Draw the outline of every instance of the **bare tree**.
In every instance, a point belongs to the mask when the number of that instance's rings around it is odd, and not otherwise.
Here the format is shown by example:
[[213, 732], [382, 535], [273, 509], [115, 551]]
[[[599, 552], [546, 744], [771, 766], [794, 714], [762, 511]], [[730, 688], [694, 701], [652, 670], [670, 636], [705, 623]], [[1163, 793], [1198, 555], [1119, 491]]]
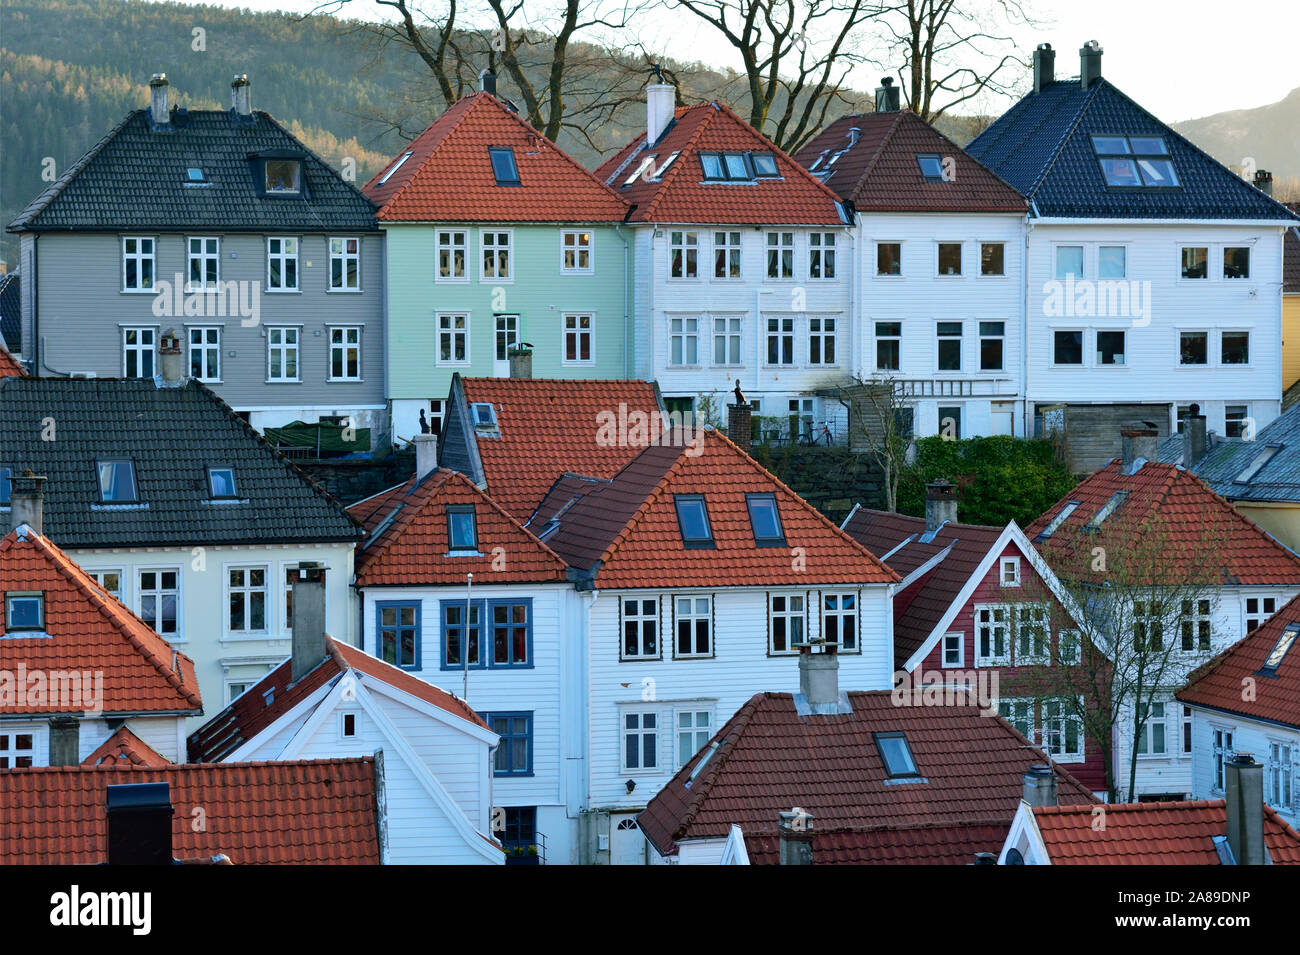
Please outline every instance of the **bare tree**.
[[856, 384], [841, 390], [849, 406], [849, 446], [851, 450], [867, 453], [873, 457], [882, 470], [885, 509], [894, 513], [897, 509], [898, 486], [912, 445], [912, 409], [902, 402], [899, 383], [887, 377], [868, 379], [856, 379]]

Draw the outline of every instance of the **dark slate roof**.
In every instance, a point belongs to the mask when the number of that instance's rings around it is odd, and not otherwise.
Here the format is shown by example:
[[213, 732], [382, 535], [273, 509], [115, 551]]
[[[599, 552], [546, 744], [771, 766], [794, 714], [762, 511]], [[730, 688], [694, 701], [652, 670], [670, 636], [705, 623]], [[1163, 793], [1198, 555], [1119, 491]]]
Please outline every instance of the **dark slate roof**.
[[[192, 381], [178, 387], [158, 387], [153, 380], [0, 378], [0, 464], [22, 474], [26, 469], [45, 477], [44, 533], [64, 548], [352, 541], [361, 538], [362, 529], [330, 495], [274, 449], [206, 386]], [[95, 462], [123, 459], [134, 461], [140, 505], [100, 505]], [[233, 466], [240, 503], [212, 503], [209, 499], [206, 467], [219, 464]]]
[[12, 352], [21, 351], [20, 298], [20, 279], [17, 271], [0, 277], [0, 345]]
[[[236, 120], [232, 111], [173, 111], [169, 131], [154, 129], [147, 109], [132, 112], [23, 210], [7, 231], [152, 229], [175, 230], [194, 228], [227, 232], [376, 230], [375, 205], [264, 111], [254, 111], [251, 119]], [[304, 192], [297, 196], [259, 196], [255, 184], [252, 157], [269, 154], [302, 156]], [[188, 167], [200, 167], [212, 185], [185, 185]]]
[[[1252, 441], [1217, 438], [1200, 462], [1183, 461], [1182, 435], [1172, 435], [1160, 444], [1158, 452], [1161, 462], [1181, 464], [1187, 467], [1216, 493], [1229, 500], [1272, 501], [1300, 501], [1300, 405], [1288, 410], [1258, 431]], [[1267, 452], [1272, 446], [1278, 449], [1248, 482], [1236, 480], [1260, 455]]]
[[1283, 252], [1283, 295], [1300, 294], [1300, 227], [1291, 227], [1284, 233]]
[[[1295, 219], [1284, 206], [1257, 190], [1127, 97], [1103, 77], [1084, 89], [1077, 79], [1057, 81], [1025, 96], [967, 146], [967, 152], [1021, 192], [1031, 201], [1031, 214], [1041, 217], [1228, 220], [1233, 219]], [[1182, 188], [1108, 189], [1092, 147], [1091, 134], [1163, 136]]]

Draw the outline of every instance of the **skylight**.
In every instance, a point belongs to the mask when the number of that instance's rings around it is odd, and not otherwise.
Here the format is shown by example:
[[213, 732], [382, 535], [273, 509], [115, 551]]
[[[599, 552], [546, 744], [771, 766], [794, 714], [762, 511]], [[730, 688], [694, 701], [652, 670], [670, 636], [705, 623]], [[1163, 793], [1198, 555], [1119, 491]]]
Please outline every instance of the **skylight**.
[[1092, 139], [1093, 148], [1098, 160], [1107, 186], [1121, 188], [1172, 188], [1180, 185], [1162, 137], [1133, 137], [1094, 135]]
[[701, 152], [699, 154], [704, 180], [709, 181], [742, 182], [754, 182], [756, 178], [775, 178], [780, 176], [774, 154], [766, 152], [727, 152], [723, 153], [709, 152]]
[[1115, 492], [1084, 529], [1091, 531], [1099, 530], [1101, 524], [1122, 504], [1129, 494], [1129, 490], [1120, 490]]
[[514, 154], [512, 149], [508, 147], [494, 147], [489, 149], [493, 172], [497, 185], [506, 186], [517, 186], [521, 184]]
[[10, 593], [5, 596], [5, 624], [7, 633], [18, 631], [38, 631], [44, 629], [44, 594], [39, 592], [31, 593]]
[[750, 153], [755, 177], [776, 177], [780, 175], [774, 155], [770, 153]]
[[196, 184], [202, 184], [207, 182], [206, 177], [201, 167], [187, 167], [187, 183]]
[[700, 495], [676, 495], [674, 499], [680, 530], [684, 545], [688, 548], [711, 548], [715, 546], [704, 497]]
[[1044, 540], [1050, 538], [1069, 517], [1083, 502], [1077, 501], [1069, 501], [1048, 524], [1034, 540]]
[[0, 505], [5, 505], [10, 504], [12, 484], [12, 470], [8, 467], [0, 467]]
[[760, 547], [780, 547], [786, 544], [775, 495], [770, 493], [748, 494], [746, 500], [755, 543]]
[[911, 777], [920, 777], [919, 772], [909, 746], [903, 733], [873, 733], [873, 737], [887, 774], [890, 778]]
[[494, 406], [488, 402], [476, 402], [471, 404], [471, 414], [474, 428], [478, 431], [494, 431], [499, 429]]
[[809, 168], [810, 171], [817, 171], [830, 152], [830, 150], [822, 150], [816, 159]]
[[1289, 650], [1293, 645], [1300, 634], [1300, 623], [1292, 623], [1287, 626], [1279, 637], [1277, 642], [1262, 667], [1260, 672], [1266, 672], [1270, 675], [1274, 674]]
[[237, 497], [237, 490], [233, 468], [226, 466], [208, 467], [208, 478], [211, 497], [215, 499], [232, 499]]
[[474, 508], [471, 504], [463, 506], [448, 506], [447, 511], [449, 542], [449, 550], [454, 552], [459, 551], [477, 552], [476, 517]]
[[653, 178], [658, 179], [662, 177], [664, 173], [680, 155], [680, 151], [673, 151], [668, 157], [656, 170]]
[[380, 185], [385, 184], [391, 177], [395, 173], [401, 168], [406, 161], [410, 159], [413, 153], [409, 151], [401, 156], [388, 170], [379, 180]]
[[101, 503], [132, 503], [137, 501], [137, 490], [132, 461], [105, 461], [97, 463], [98, 481]]
[[925, 182], [944, 182], [942, 158], [936, 154], [917, 154], [916, 159]]
[[1248, 483], [1254, 479], [1264, 466], [1268, 464], [1281, 448], [1281, 445], [1268, 445], [1256, 454], [1250, 464], [1234, 478], [1234, 483]]
[[653, 167], [657, 159], [657, 155], [651, 155], [643, 158], [641, 162], [627, 178], [624, 183], [625, 186], [630, 186], [640, 179], [647, 170]]

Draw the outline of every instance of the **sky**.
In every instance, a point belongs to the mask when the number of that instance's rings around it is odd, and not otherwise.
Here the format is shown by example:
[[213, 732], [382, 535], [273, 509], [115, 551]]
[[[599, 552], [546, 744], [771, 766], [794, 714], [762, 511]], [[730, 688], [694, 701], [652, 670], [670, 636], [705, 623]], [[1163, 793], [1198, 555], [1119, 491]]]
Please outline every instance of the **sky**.
[[[1024, 61], [1039, 42], [1049, 42], [1057, 52], [1057, 75], [1078, 75], [1078, 50], [1087, 40], [1097, 40], [1104, 49], [1102, 73], [1144, 107], [1168, 123], [1229, 110], [1251, 108], [1277, 102], [1300, 85], [1300, 61], [1295, 40], [1300, 33], [1300, 0], [1241, 0], [1227, 5], [1221, 0], [1025, 0], [1029, 11], [1041, 25], [1035, 28], [1021, 25], [1010, 32]], [[645, 17], [640, 33], [646, 43], [679, 60], [700, 60], [710, 65], [740, 67], [733, 50], [711, 27], [686, 12], [669, 10], [669, 2]], [[303, 13], [314, 9], [321, 0], [208, 0], [222, 6]], [[371, 20], [385, 16], [385, 9], [372, 0], [349, 0], [343, 7], [343, 16]], [[869, 91], [878, 85], [880, 69], [861, 65], [849, 79], [853, 87]], [[979, 103], [980, 110], [999, 114], [1012, 100], [1002, 98]], [[440, 0], [415, 0], [436, 11], [444, 5]]]

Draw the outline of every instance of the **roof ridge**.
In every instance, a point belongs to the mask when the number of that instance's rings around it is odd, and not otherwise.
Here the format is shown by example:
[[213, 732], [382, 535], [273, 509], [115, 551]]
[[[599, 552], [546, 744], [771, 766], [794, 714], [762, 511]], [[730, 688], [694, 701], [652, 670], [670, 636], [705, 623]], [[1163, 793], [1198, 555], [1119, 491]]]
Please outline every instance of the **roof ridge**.
[[1063, 153], [1065, 145], [1073, 136], [1081, 123], [1084, 116], [1095, 99], [1102, 86], [1106, 82], [1104, 78], [1094, 86], [1090, 86], [1070, 124], [1054, 146], [1047, 162], [1043, 164], [1039, 174], [1027, 192], [1027, 196], [1032, 196], [1044, 181]]
[[[686, 108], [686, 113], [698, 110], [708, 110], [680, 150], [682, 153], [695, 154], [695, 144], [716, 119], [719, 112], [715, 107], [717, 103], [710, 102]], [[661, 179], [660, 188], [655, 191], [642, 216], [646, 221], [653, 221], [653, 213], [687, 163], [683, 162], [673, 164], [666, 179]], [[649, 150], [650, 146], [647, 133], [644, 149]], [[632, 152], [629, 159], [636, 153]], [[678, 119], [674, 116], [674, 123]]]
[[[650, 492], [645, 497], [602, 553], [593, 566], [597, 568], [607, 562], [648, 511], [651, 505], [659, 499], [670, 477], [676, 473], [683, 465], [687, 445], [682, 445], [676, 457]], [[636, 462], [652, 447], [664, 446], [660, 443], [650, 445], [625, 465], [611, 480], [611, 487], [619, 476]]]
[[[462, 102], [468, 103], [459, 115], [455, 117], [429, 152], [416, 166], [405, 179], [379, 208], [381, 211], [393, 203], [410, 187], [420, 170], [431, 161], [459, 126], [473, 110], [478, 93], [472, 93], [450, 106], [400, 152], [405, 153], [423, 136], [429, 132]], [[376, 174], [375, 180], [382, 175], [382, 170]]]
[[[368, 664], [377, 665], [381, 668], [403, 677], [410, 677], [424, 684], [436, 693], [452, 701], [461, 712], [454, 714], [469, 722], [487, 726], [486, 722], [471, 708], [467, 702], [449, 691], [396, 666], [374, 655], [366, 653], [363, 649], [327, 636], [327, 649], [339, 667], [341, 674], [346, 671], [354, 671], [366, 676], [366, 671], [360, 669], [348, 660], [346, 651], [354, 652], [365, 659]], [[370, 673], [378, 679], [383, 679], [389, 686], [406, 693], [398, 684], [389, 679]]]
[[899, 126], [904, 110], [896, 111], [895, 118], [890, 121], [886, 132], [865, 166], [862, 173], [855, 182], [853, 191], [855, 195], [859, 188], [863, 186], [867, 178], [874, 170], [875, 165], [882, 155], [886, 147], [892, 139]]
[[1300, 567], [1300, 555], [1282, 543], [1257, 524], [1249, 520], [1220, 495], [1201, 478], [1191, 471], [1172, 465], [1168, 466], [1176, 468], [1174, 481], [1170, 487], [1185, 479], [1189, 479], [1194, 489], [1212, 496], [1224, 511], [1246, 531], [1262, 538], [1276, 549], [1282, 551]]
[[772, 695], [763, 691], [750, 696], [714, 736], [726, 733], [729, 728], [735, 726], [736, 730], [725, 735], [718, 749], [711, 758], [698, 752], [695, 758], [679, 771], [678, 775], [687, 774], [682, 783], [683, 789], [690, 780], [690, 772], [694, 772], [703, 760], [708, 759], [709, 763], [708, 772], [695, 781], [701, 783], [699, 789], [690, 788], [691, 798], [687, 803], [687, 810], [671, 836], [675, 842], [680, 833], [686, 832], [702, 808], [720, 769], [727, 763], [734, 749], [744, 735], [744, 730], [752, 720], [761, 704]]

